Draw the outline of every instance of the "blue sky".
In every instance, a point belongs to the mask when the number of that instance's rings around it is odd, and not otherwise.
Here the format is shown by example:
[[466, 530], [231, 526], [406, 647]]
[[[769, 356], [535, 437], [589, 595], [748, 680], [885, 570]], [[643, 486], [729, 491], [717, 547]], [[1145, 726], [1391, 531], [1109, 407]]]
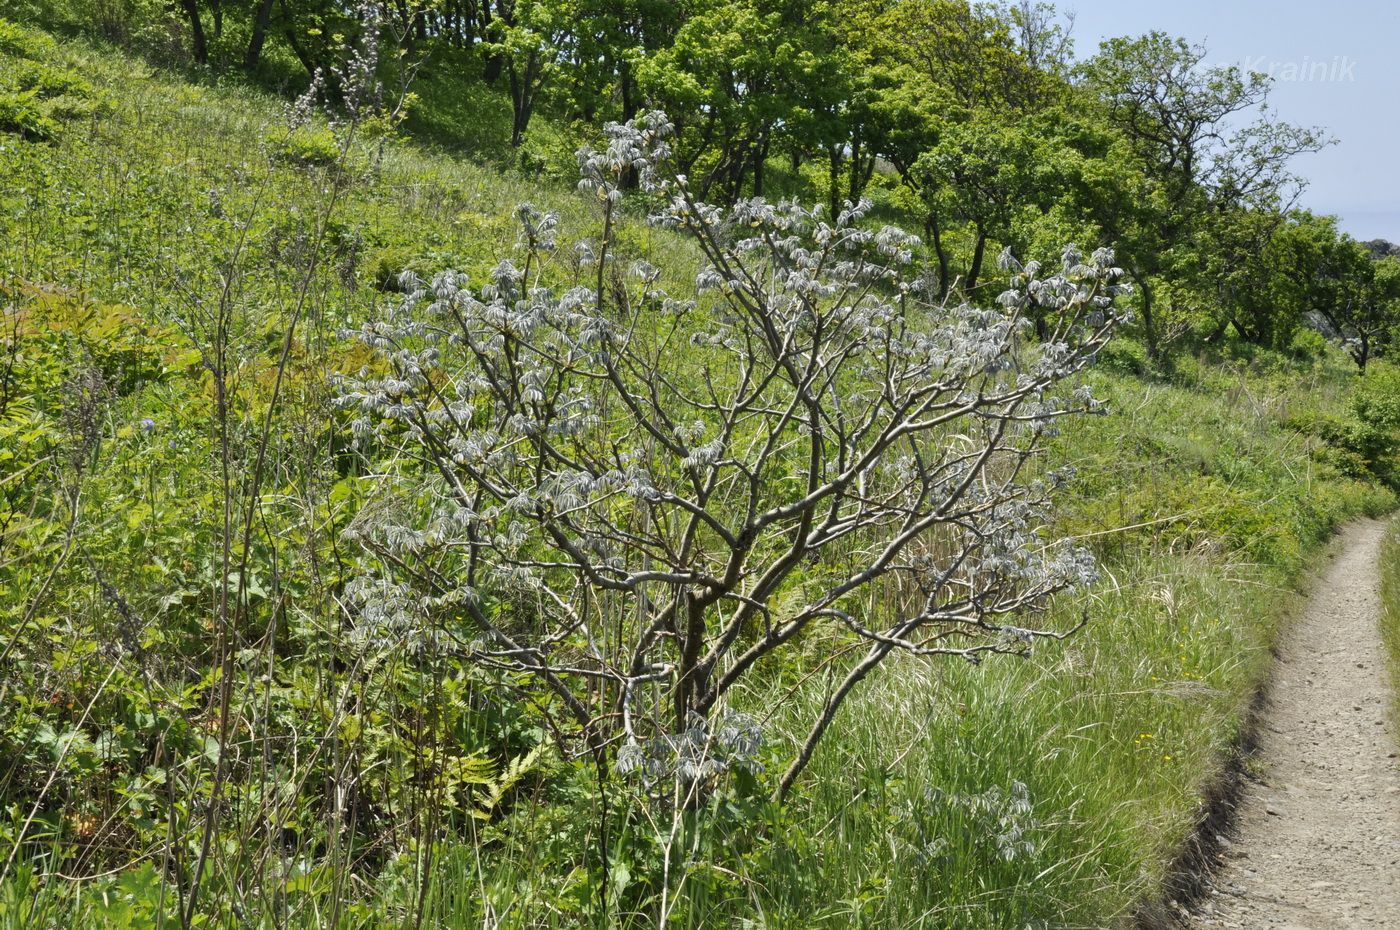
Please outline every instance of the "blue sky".
[[1102, 38], [1160, 30], [1206, 44], [1210, 63], [1241, 64], [1276, 76], [1270, 102], [1280, 119], [1324, 128], [1340, 142], [1322, 153], [1300, 158], [1294, 167], [1311, 181], [1301, 204], [1317, 212], [1339, 215], [1343, 229], [1360, 239], [1383, 237], [1400, 243], [1400, 184], [1395, 165], [1400, 156], [1400, 10], [1396, 0], [1276, 0], [1267, 3], [1260, 0], [1059, 0], [1059, 9], [1077, 13], [1074, 35], [1078, 55], [1091, 56]]

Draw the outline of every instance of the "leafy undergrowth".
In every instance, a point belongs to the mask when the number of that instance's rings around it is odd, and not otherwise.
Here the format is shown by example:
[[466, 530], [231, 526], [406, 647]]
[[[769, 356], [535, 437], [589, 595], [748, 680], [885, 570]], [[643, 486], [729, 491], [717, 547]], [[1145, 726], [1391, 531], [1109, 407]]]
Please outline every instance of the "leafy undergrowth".
[[53, 139], [65, 124], [98, 117], [105, 112], [106, 103], [87, 81], [73, 71], [53, 64], [55, 43], [45, 35], [29, 31], [0, 20], [0, 54], [6, 57], [6, 69], [0, 77], [0, 132], [14, 134], [27, 139], [45, 141]]
[[[511, 682], [439, 656], [392, 652], [363, 665], [351, 660], [337, 604], [354, 569], [341, 537], [368, 480], [349, 474], [344, 422], [327, 404], [332, 376], [367, 362], [338, 332], [392, 297], [400, 271], [487, 270], [515, 239], [515, 203], [534, 199], [563, 210], [563, 229], [584, 229], [588, 206], [565, 188], [546, 189], [389, 138], [364, 137], [344, 160], [314, 126], [287, 133], [279, 103], [242, 89], [191, 87], [79, 43], [50, 49], [45, 66], [73, 72], [113, 104], [78, 131], [0, 134], [0, 262], [6, 366], [0, 374], [0, 575], [0, 928], [174, 925], [211, 805], [220, 811], [196, 926], [323, 927], [536, 927], [669, 926], [1006, 928], [1107, 926], [1155, 891], [1268, 663], [1269, 645], [1305, 570], [1337, 522], [1390, 508], [1394, 423], [1386, 424], [1384, 367], [1360, 382], [1337, 352], [1302, 358], [1232, 352], [1179, 360], [1170, 377], [1148, 375], [1134, 342], [1113, 346], [1090, 378], [1112, 413], [1076, 424], [1055, 442], [1052, 465], [1076, 469], [1060, 526], [1098, 551], [1107, 571], [1090, 598], [1060, 607], [1064, 627], [1086, 616], [1087, 629], [1028, 658], [973, 665], [904, 661], [853, 699], [786, 807], [764, 801], [774, 771], [746, 773], [702, 809], [659, 817], [642, 789], [550, 751], [547, 710], [512, 703]], [[212, 665], [225, 462], [234, 487], [256, 453], [266, 424], [272, 470], [242, 590], [252, 618], [226, 671]], [[813, 633], [797, 661], [769, 669], [744, 701], [764, 722], [769, 746], [789, 748], [843, 662]], [[637, 223], [623, 233], [678, 281], [692, 276], [695, 258], [682, 245]], [[221, 746], [212, 697], [223, 674], [235, 675], [238, 728]], [[221, 456], [212, 368], [230, 372], [231, 451]], [[302, 314], [283, 386], [275, 374], [289, 317]], [[234, 777], [214, 787], [221, 753]]]

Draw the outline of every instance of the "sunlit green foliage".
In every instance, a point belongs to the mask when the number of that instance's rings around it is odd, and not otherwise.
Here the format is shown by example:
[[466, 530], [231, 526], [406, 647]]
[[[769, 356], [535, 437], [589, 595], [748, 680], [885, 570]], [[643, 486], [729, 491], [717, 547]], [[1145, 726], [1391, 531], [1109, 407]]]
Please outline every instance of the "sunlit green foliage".
[[[951, 0], [714, 0], [598, 2], [594, 0], [409, 0], [381, 6], [379, 73], [388, 88], [416, 87], [401, 116], [424, 137], [485, 162], [563, 181], [572, 175], [574, 151], [608, 120], [628, 120], [646, 106], [662, 108], [677, 123], [680, 165], [701, 195], [717, 200], [757, 195], [825, 201], [831, 215], [866, 196], [923, 234], [939, 297], [987, 284], [987, 258], [1010, 246], [1026, 259], [1053, 260], [1068, 236], [1087, 249], [1111, 244], [1137, 284], [1138, 327], [1155, 365], [1221, 338], [1226, 330], [1251, 343], [1283, 349], [1306, 320], [1278, 237], [1313, 222], [1290, 209], [1303, 182], [1292, 170], [1293, 158], [1329, 144], [1322, 130], [1289, 125], [1267, 109], [1270, 79], [1235, 67], [1208, 67], [1206, 48], [1163, 33], [1111, 38], [1098, 49], [1074, 49], [1070, 20], [1048, 3]], [[285, 93], [317, 78], [335, 95], [344, 91], [338, 55], [366, 38], [356, 4], [267, 0], [102, 0], [28, 0], [20, 13], [65, 29], [101, 34], [162, 64], [191, 65], [202, 78], [248, 77]], [[1369, 297], [1330, 324], [1332, 338], [1351, 342], [1360, 365], [1389, 348], [1397, 312], [1382, 279], [1369, 283], [1363, 262], [1342, 275]], [[89, 112], [82, 94], [55, 90], [65, 78], [50, 74], [44, 89], [0, 88], [0, 126], [38, 138], [51, 137], [66, 114]]]

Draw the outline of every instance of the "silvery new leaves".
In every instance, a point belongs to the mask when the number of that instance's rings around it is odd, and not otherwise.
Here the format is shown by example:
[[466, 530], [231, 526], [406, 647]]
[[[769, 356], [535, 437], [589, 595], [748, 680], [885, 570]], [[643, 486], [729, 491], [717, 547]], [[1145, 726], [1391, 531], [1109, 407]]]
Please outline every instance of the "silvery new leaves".
[[[837, 218], [790, 202], [743, 201], [726, 208], [697, 202], [683, 177], [667, 172], [667, 122], [655, 113], [630, 123], [609, 126], [606, 149], [580, 152], [581, 190], [597, 203], [601, 221], [590, 237], [566, 244], [557, 215], [524, 205], [518, 247], [480, 281], [453, 271], [403, 279], [404, 297], [358, 332], [377, 364], [343, 385], [342, 402], [355, 412], [354, 435], [385, 467], [384, 495], [351, 528], [365, 548], [365, 572], [414, 589], [418, 599], [396, 598], [423, 632], [452, 643], [462, 660], [519, 673], [568, 711], [580, 742], [604, 759], [620, 748], [659, 745], [735, 709], [753, 712], [763, 659], [806, 636], [843, 655], [825, 708], [796, 747], [769, 747], [783, 762], [774, 792], [784, 796], [849, 692], [894, 652], [965, 657], [1027, 652], [1040, 638], [1064, 634], [1032, 623], [1054, 594], [1095, 580], [1088, 555], [1048, 537], [1044, 528], [1057, 476], [1035, 462], [1043, 440], [1066, 416], [1096, 409], [1086, 390], [1059, 390], [1091, 361], [1120, 319], [1112, 301], [1122, 290], [1111, 252], [1067, 249], [1055, 274], [1003, 257], [1014, 287], [990, 307], [928, 305], [915, 270], [920, 242], [900, 229], [871, 227], [868, 203], [850, 204]], [[625, 250], [618, 235], [627, 185], [654, 204], [653, 224], [676, 231], [654, 255]], [[1032, 309], [1048, 322], [1046, 339], [1032, 343], [1027, 320]], [[384, 613], [366, 603], [361, 622], [373, 625]], [[691, 778], [725, 768], [689, 763]], [[731, 706], [742, 681], [748, 707]]]

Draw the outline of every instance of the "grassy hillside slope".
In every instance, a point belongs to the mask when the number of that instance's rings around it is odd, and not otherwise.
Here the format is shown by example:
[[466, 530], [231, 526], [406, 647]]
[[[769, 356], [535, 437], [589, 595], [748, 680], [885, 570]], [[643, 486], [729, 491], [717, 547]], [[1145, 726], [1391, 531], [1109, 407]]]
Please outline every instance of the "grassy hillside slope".
[[[966, 665], [905, 661], [851, 702], [790, 803], [780, 809], [742, 791], [662, 824], [627, 786], [599, 786], [587, 765], [549, 756], [498, 687], [444, 661], [423, 667], [394, 655], [367, 669], [344, 662], [337, 599], [350, 569], [341, 534], [362, 494], [344, 473], [345, 421], [330, 406], [333, 376], [365, 361], [339, 333], [388, 299], [401, 269], [486, 271], [515, 241], [514, 205], [526, 199], [561, 210], [565, 235], [582, 235], [590, 212], [577, 194], [367, 135], [339, 168], [332, 137], [316, 124], [289, 133], [282, 102], [239, 88], [186, 85], [109, 51], [15, 31], [0, 69], [25, 59], [86, 81], [91, 105], [54, 112], [48, 141], [0, 132], [0, 297], [5, 323], [0, 429], [0, 928], [181, 925], [176, 918], [211, 804], [224, 812], [210, 848], [198, 926], [317, 927], [651, 927], [668, 907], [672, 926], [1037, 928], [1111, 926], [1157, 890], [1269, 662], [1269, 644], [1333, 526], [1351, 516], [1389, 509], [1374, 424], [1357, 417], [1358, 377], [1338, 354], [1321, 347], [1297, 358], [1222, 349], [1152, 375], [1130, 339], [1113, 346], [1090, 377], [1111, 414], [1077, 424], [1055, 442], [1053, 464], [1077, 470], [1060, 523], [1104, 559], [1105, 579], [1084, 602], [1062, 604], [1066, 624], [1087, 611], [1086, 630], [1027, 659]], [[263, 626], [246, 631], [230, 668], [212, 666], [219, 528], [267, 426], [270, 469], [246, 589]], [[797, 666], [775, 669], [749, 699], [779, 746], [824, 698], [823, 643], [813, 636]], [[680, 282], [694, 273], [689, 249], [636, 223], [625, 234]], [[220, 746], [212, 698], [223, 676], [235, 675], [239, 727]], [[624, 811], [601, 868], [596, 824], [606, 808]], [[496, 800], [466, 817], [484, 785]]]

